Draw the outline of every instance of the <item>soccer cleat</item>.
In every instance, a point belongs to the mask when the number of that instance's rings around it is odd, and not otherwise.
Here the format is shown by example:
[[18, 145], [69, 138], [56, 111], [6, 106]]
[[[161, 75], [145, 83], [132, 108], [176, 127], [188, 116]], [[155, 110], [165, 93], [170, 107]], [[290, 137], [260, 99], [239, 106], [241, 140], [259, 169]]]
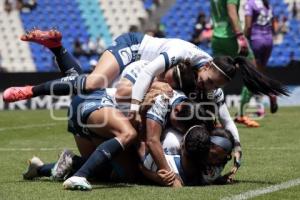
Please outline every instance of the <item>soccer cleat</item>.
[[28, 160], [28, 164], [29, 164], [26, 172], [24, 173], [23, 174], [23, 179], [26, 180], [31, 180], [40, 176], [38, 174], [38, 169], [44, 165], [44, 164], [38, 157], [34, 156], [34, 157]]
[[237, 123], [243, 124], [247, 126], [247, 127], [251, 127], [256, 128], [260, 126], [259, 123], [253, 120], [248, 117], [244, 116], [242, 116], [235, 118], [234, 122], [235, 121]]
[[270, 102], [270, 111], [272, 114], [277, 112], [278, 109], [277, 98], [275, 95], [271, 95], [269, 96]]
[[6, 102], [14, 102], [16, 101], [28, 99], [32, 97], [33, 95], [33, 94], [32, 90], [33, 86], [26, 86], [22, 87], [11, 87], [5, 90], [3, 94], [3, 101]]
[[73, 161], [72, 159], [74, 155], [75, 154], [71, 151], [66, 149], [64, 150], [63, 150], [59, 156], [59, 158], [55, 165], [51, 171], [52, 176], [53, 180], [60, 181], [65, 179], [69, 174], [72, 170], [72, 165]]
[[62, 46], [61, 42], [62, 38], [62, 36], [61, 32], [57, 31], [58, 30], [52, 29], [47, 31], [43, 31], [38, 29], [33, 29], [33, 30], [21, 36], [21, 40], [24, 41], [28, 41], [37, 43], [49, 48], [53, 48]]
[[91, 184], [87, 181], [88, 180], [84, 177], [73, 176], [64, 181], [63, 185], [64, 189], [71, 190], [92, 190], [92, 187]]

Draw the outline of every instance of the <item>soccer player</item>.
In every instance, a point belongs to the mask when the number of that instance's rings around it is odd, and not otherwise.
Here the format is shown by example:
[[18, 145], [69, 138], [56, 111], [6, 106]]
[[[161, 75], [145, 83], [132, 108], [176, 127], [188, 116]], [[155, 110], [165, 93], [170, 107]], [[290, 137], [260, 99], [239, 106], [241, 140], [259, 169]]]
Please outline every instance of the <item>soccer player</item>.
[[[158, 75], [165, 72], [180, 61], [188, 59], [190, 60], [192, 66], [200, 67], [212, 59], [209, 55], [191, 43], [178, 39], [171, 39], [157, 38], [134, 32], [136, 33], [127, 33], [119, 36], [109, 48], [101, 55], [100, 59], [93, 72], [87, 76], [85, 75], [71, 76], [67, 79], [63, 79], [55, 80], [56, 83], [53, 88], [52, 92], [56, 95], [66, 95], [70, 93], [70, 91], [76, 93], [85, 93], [91, 90], [105, 88], [109, 86], [129, 64], [140, 59], [144, 60], [151, 61], [149, 68], [154, 69]], [[50, 49], [56, 57], [70, 57], [70, 56], [66, 49], [61, 45], [62, 34], [56, 30], [44, 31], [36, 29], [20, 38], [24, 41], [31, 41], [42, 45]], [[4, 101], [11, 102], [29, 98], [41, 95], [50, 95], [53, 82], [48, 82], [37, 86], [21, 87], [15, 87], [7, 89], [4, 93]], [[159, 69], [155, 67], [159, 65]], [[70, 84], [65, 84], [66, 81]]]
[[[286, 93], [280, 84], [260, 75], [255, 69], [249, 69], [249, 64], [240, 58], [234, 60], [229, 58], [223, 57], [213, 59], [206, 53], [191, 43], [178, 39], [172, 39], [156, 38], [138, 33], [128, 33], [120, 36], [116, 39], [114, 44], [107, 49], [102, 55], [94, 71], [87, 77], [84, 75], [74, 76], [70, 76], [66, 79], [55, 80], [56, 85], [52, 82], [48, 82], [35, 87], [14, 87], [6, 90], [3, 95], [4, 101], [10, 102], [33, 97], [34, 96], [51, 94], [62, 95], [69, 94], [71, 84], [71, 92], [75, 92], [84, 93], [90, 90], [107, 87], [126, 66], [135, 61], [141, 59], [151, 61], [140, 74], [133, 88], [131, 109], [134, 116], [139, 108], [138, 104], [143, 98], [153, 78], [159, 75], [168, 82], [165, 72], [171, 69], [174, 71], [174, 66], [179, 62], [183, 60], [189, 59], [192, 67], [198, 69], [198, 85], [200, 90], [208, 90], [221, 87], [232, 79], [237, 69], [236, 65], [240, 65], [240, 69], [244, 72], [249, 71], [252, 73], [244, 73], [245, 83], [256, 93], [286, 94]], [[50, 48], [55, 55], [66, 56], [70, 56], [67, 52], [61, 45], [61, 34], [56, 31], [45, 31], [35, 30], [22, 37], [23, 40], [36, 42]], [[169, 80], [171, 86], [177, 89], [173, 82]], [[224, 72], [225, 69], [230, 71], [230, 75], [226, 72]], [[192, 77], [189, 81], [195, 81]], [[257, 87], [258, 84], [263, 87]]]
[[[255, 64], [254, 56], [252, 51], [245, 36], [241, 27], [238, 13], [240, 4], [240, 0], [210, 0], [211, 4], [211, 10], [213, 23], [214, 27], [214, 31], [212, 41], [212, 48], [214, 56], [230, 56], [234, 58], [241, 55], [246, 56], [251, 61]], [[259, 123], [255, 121], [244, 115], [245, 106], [250, 100], [253, 94], [245, 87], [243, 87], [241, 95], [240, 109], [237, 117], [235, 122], [244, 124], [248, 127], [259, 127]]]
[[[205, 126], [196, 125], [191, 127], [185, 132], [184, 136], [173, 131], [167, 131], [165, 134], [164, 139], [162, 139], [161, 144], [165, 150], [165, 153], [163, 153], [163, 157], [166, 161], [170, 169], [176, 174], [182, 185], [195, 185], [199, 184], [199, 174], [201, 174], [201, 168], [195, 164], [202, 160], [205, 161], [207, 157], [210, 146], [210, 139], [209, 134]], [[155, 161], [154, 155], [149, 153], [147, 147], [141, 145], [140, 148], [139, 153], [142, 161], [142, 165], [141, 169], [144, 175], [150, 179], [160, 184], [161, 180], [157, 176], [156, 171], [160, 169], [157, 165], [157, 161]], [[150, 170], [152, 172], [148, 172], [144, 169]], [[181, 147], [177, 149], [177, 144]], [[157, 174], [161, 173], [161, 169]]]
[[[229, 132], [224, 129], [216, 129], [211, 132], [209, 138], [210, 142], [210, 146], [205, 160], [200, 160], [199, 156], [203, 150], [200, 152], [195, 151], [206, 146], [202, 142], [206, 134], [209, 134], [204, 125], [195, 125], [188, 130], [184, 135], [168, 131], [162, 141], [162, 147], [168, 151], [173, 150], [172, 153], [168, 152], [165, 152], [164, 156], [169, 166], [180, 178], [184, 186], [185, 185], [204, 185], [218, 183], [228, 183], [232, 182], [231, 176], [233, 172], [230, 172], [222, 176], [222, 172], [225, 166], [230, 159], [234, 144], [233, 136]], [[151, 155], [146, 153], [146, 155], [140, 152], [140, 157], [141, 155], [143, 165], [145, 168], [154, 172], [158, 170], [156, 163]], [[156, 182], [160, 183], [160, 180], [157, 175], [146, 172], [142, 169], [142, 172], [148, 177]], [[180, 148], [178, 150], [176, 144], [180, 144]]]
[[[245, 6], [245, 35], [249, 40], [254, 53], [257, 66], [262, 73], [267, 64], [270, 57], [273, 45], [273, 38], [272, 34], [273, 30], [272, 24], [273, 15], [271, 6], [268, 0], [261, 0], [257, 1], [253, 0], [247, 0]], [[276, 100], [276, 96], [272, 95], [269, 95], [270, 101], [270, 107], [271, 113], [277, 112], [278, 108], [277, 102]]]

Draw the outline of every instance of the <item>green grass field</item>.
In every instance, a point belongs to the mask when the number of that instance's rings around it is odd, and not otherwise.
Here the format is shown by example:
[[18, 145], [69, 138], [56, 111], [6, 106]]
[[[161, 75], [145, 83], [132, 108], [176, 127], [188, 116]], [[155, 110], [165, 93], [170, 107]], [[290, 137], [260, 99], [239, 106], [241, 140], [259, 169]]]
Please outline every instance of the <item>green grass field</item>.
[[[238, 183], [222, 186], [190, 187], [177, 189], [149, 186], [130, 185], [126, 184], [108, 185], [94, 185], [94, 189], [90, 192], [68, 191], [63, 190], [62, 183], [53, 182], [47, 179], [43, 179], [34, 181], [23, 181], [21, 176], [27, 165], [26, 161], [34, 155], [39, 156], [44, 161], [55, 161], [59, 152], [65, 147], [75, 149], [75, 144], [71, 134], [66, 132], [66, 121], [55, 121], [51, 119], [49, 111], [44, 110], [38, 111], [4, 111], [0, 113], [0, 199], [6, 200], [15, 199], [29, 200], [42, 199], [120, 199], [165, 199], [202, 199], [206, 200], [215, 199], [220, 199], [244, 193], [253, 190], [265, 188], [274, 185], [291, 180], [300, 179], [300, 107], [295, 107], [291, 108], [281, 108], [278, 114], [274, 115], [268, 114], [264, 119], [260, 121], [262, 127], [254, 129], [239, 127], [240, 134], [243, 147], [243, 163], [236, 178]], [[259, 196], [253, 199], [300, 199], [300, 184], [296, 186]], [[57, 111], [57, 115], [64, 116], [66, 111]]]

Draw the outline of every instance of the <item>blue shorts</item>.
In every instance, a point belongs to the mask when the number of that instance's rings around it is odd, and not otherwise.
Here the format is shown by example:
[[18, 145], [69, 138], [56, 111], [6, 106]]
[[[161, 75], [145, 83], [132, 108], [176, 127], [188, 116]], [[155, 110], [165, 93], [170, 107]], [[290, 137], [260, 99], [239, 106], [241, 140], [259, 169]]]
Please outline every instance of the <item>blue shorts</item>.
[[114, 42], [111, 46], [106, 49], [111, 52], [115, 57], [116, 58], [120, 68], [120, 74], [124, 69], [125, 67], [131, 63], [140, 59], [140, 55], [138, 55], [138, 48], [142, 41], [144, 37], [144, 34], [135, 32], [133, 33], [127, 33], [123, 34], [116, 38]]
[[116, 106], [112, 98], [106, 93], [105, 89], [101, 89], [103, 90], [98, 90], [91, 93], [87, 95], [78, 95], [73, 97], [72, 100], [71, 104], [68, 110], [68, 118], [69, 116], [68, 125], [68, 131], [75, 135], [77, 135], [83, 137], [89, 138], [95, 134], [91, 133], [86, 125], [87, 125], [87, 120], [91, 113], [104, 107], [116, 107]]

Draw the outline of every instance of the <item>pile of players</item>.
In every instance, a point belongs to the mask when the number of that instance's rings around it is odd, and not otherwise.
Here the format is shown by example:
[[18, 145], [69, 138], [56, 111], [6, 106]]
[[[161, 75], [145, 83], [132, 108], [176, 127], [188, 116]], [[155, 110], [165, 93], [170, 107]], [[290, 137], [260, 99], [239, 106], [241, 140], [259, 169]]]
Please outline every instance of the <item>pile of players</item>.
[[[217, 28], [214, 33], [213, 45], [214, 53], [222, 55], [225, 50], [231, 50], [234, 55], [213, 58], [191, 43], [178, 39], [157, 38], [139, 33], [129, 33], [119, 36], [109, 48], [104, 52], [92, 73], [88, 75], [82, 73], [80, 66], [61, 44], [62, 34], [56, 30], [44, 31], [36, 29], [22, 36], [21, 40], [35, 42], [49, 48], [53, 53], [63, 76], [61, 79], [51, 81], [35, 86], [16, 87], [8, 88], [3, 95], [4, 101], [12, 102], [41, 95], [73, 95], [68, 114], [68, 129], [74, 136], [80, 155], [76, 155], [68, 150], [63, 151], [57, 162], [45, 164], [37, 157], [30, 159], [28, 170], [23, 174], [25, 180], [45, 176], [51, 177], [55, 180], [64, 180], [64, 188], [69, 189], [89, 190], [93, 188], [87, 180], [114, 181], [141, 183], [156, 183], [160, 185], [179, 187], [186, 185], [196, 185], [231, 182], [239, 167], [242, 153], [238, 131], [228, 111], [221, 88], [233, 79], [239, 69], [248, 90], [255, 94], [264, 94], [272, 97], [282, 94], [287, 96], [287, 90], [278, 82], [267, 77], [256, 70], [254, 65], [246, 57], [236, 56], [248, 51], [248, 43], [237, 23], [233, 23], [234, 15], [238, 4], [238, 0], [231, 0], [223, 5], [222, 0], [212, 9], [213, 13], [224, 5], [228, 11], [224, 19], [214, 18], [215, 24], [225, 19], [228, 33], [221, 37]], [[222, 177], [221, 173], [232, 154], [234, 158], [234, 165], [230, 172]], [[242, 115], [239, 121], [249, 126], [256, 126]], [[222, 44], [235, 45], [236, 48], [226, 48], [218, 49]], [[216, 117], [223, 128], [216, 128]]]
[[[214, 59], [197, 47], [183, 40], [155, 38], [138, 33], [130, 33], [122, 35], [116, 39], [116, 43], [105, 51], [94, 71], [88, 75], [83, 75], [79, 65], [61, 44], [62, 34], [56, 30], [44, 31], [36, 29], [23, 36], [22, 40], [36, 42], [49, 48], [54, 54], [59, 67], [64, 77], [58, 80], [50, 81], [37, 86], [15, 87], [7, 89], [4, 93], [4, 100], [9, 102], [25, 99], [44, 94], [63, 95], [67, 94], [71, 91], [74, 95], [69, 110], [68, 132], [73, 133], [80, 155], [75, 155], [67, 150], [62, 152], [57, 163], [44, 164], [39, 158], [34, 157], [30, 160], [28, 170], [24, 174], [24, 179], [31, 179], [43, 176], [50, 176], [56, 180], [64, 180], [64, 189], [70, 189], [91, 190], [92, 186], [87, 179], [93, 178], [103, 181], [121, 181], [142, 183], [149, 181], [162, 185], [177, 187], [185, 185], [194, 185], [209, 184], [219, 182], [225, 183], [231, 181], [240, 164], [241, 151], [238, 133], [225, 104], [223, 91], [219, 87], [224, 85], [233, 78], [237, 69], [241, 69], [244, 73], [245, 84], [254, 92], [268, 94], [286, 94], [285, 88], [279, 83], [257, 72], [252, 65], [243, 58], [218, 57]], [[234, 166], [229, 174], [221, 177], [221, 172], [231, 156], [232, 151], [235, 157]], [[217, 115], [224, 129], [215, 128], [215, 119]], [[121, 73], [118, 80], [113, 84], [116, 74]], [[115, 85], [115, 88], [107, 88], [108, 85]], [[96, 88], [90, 83], [96, 83]]]

